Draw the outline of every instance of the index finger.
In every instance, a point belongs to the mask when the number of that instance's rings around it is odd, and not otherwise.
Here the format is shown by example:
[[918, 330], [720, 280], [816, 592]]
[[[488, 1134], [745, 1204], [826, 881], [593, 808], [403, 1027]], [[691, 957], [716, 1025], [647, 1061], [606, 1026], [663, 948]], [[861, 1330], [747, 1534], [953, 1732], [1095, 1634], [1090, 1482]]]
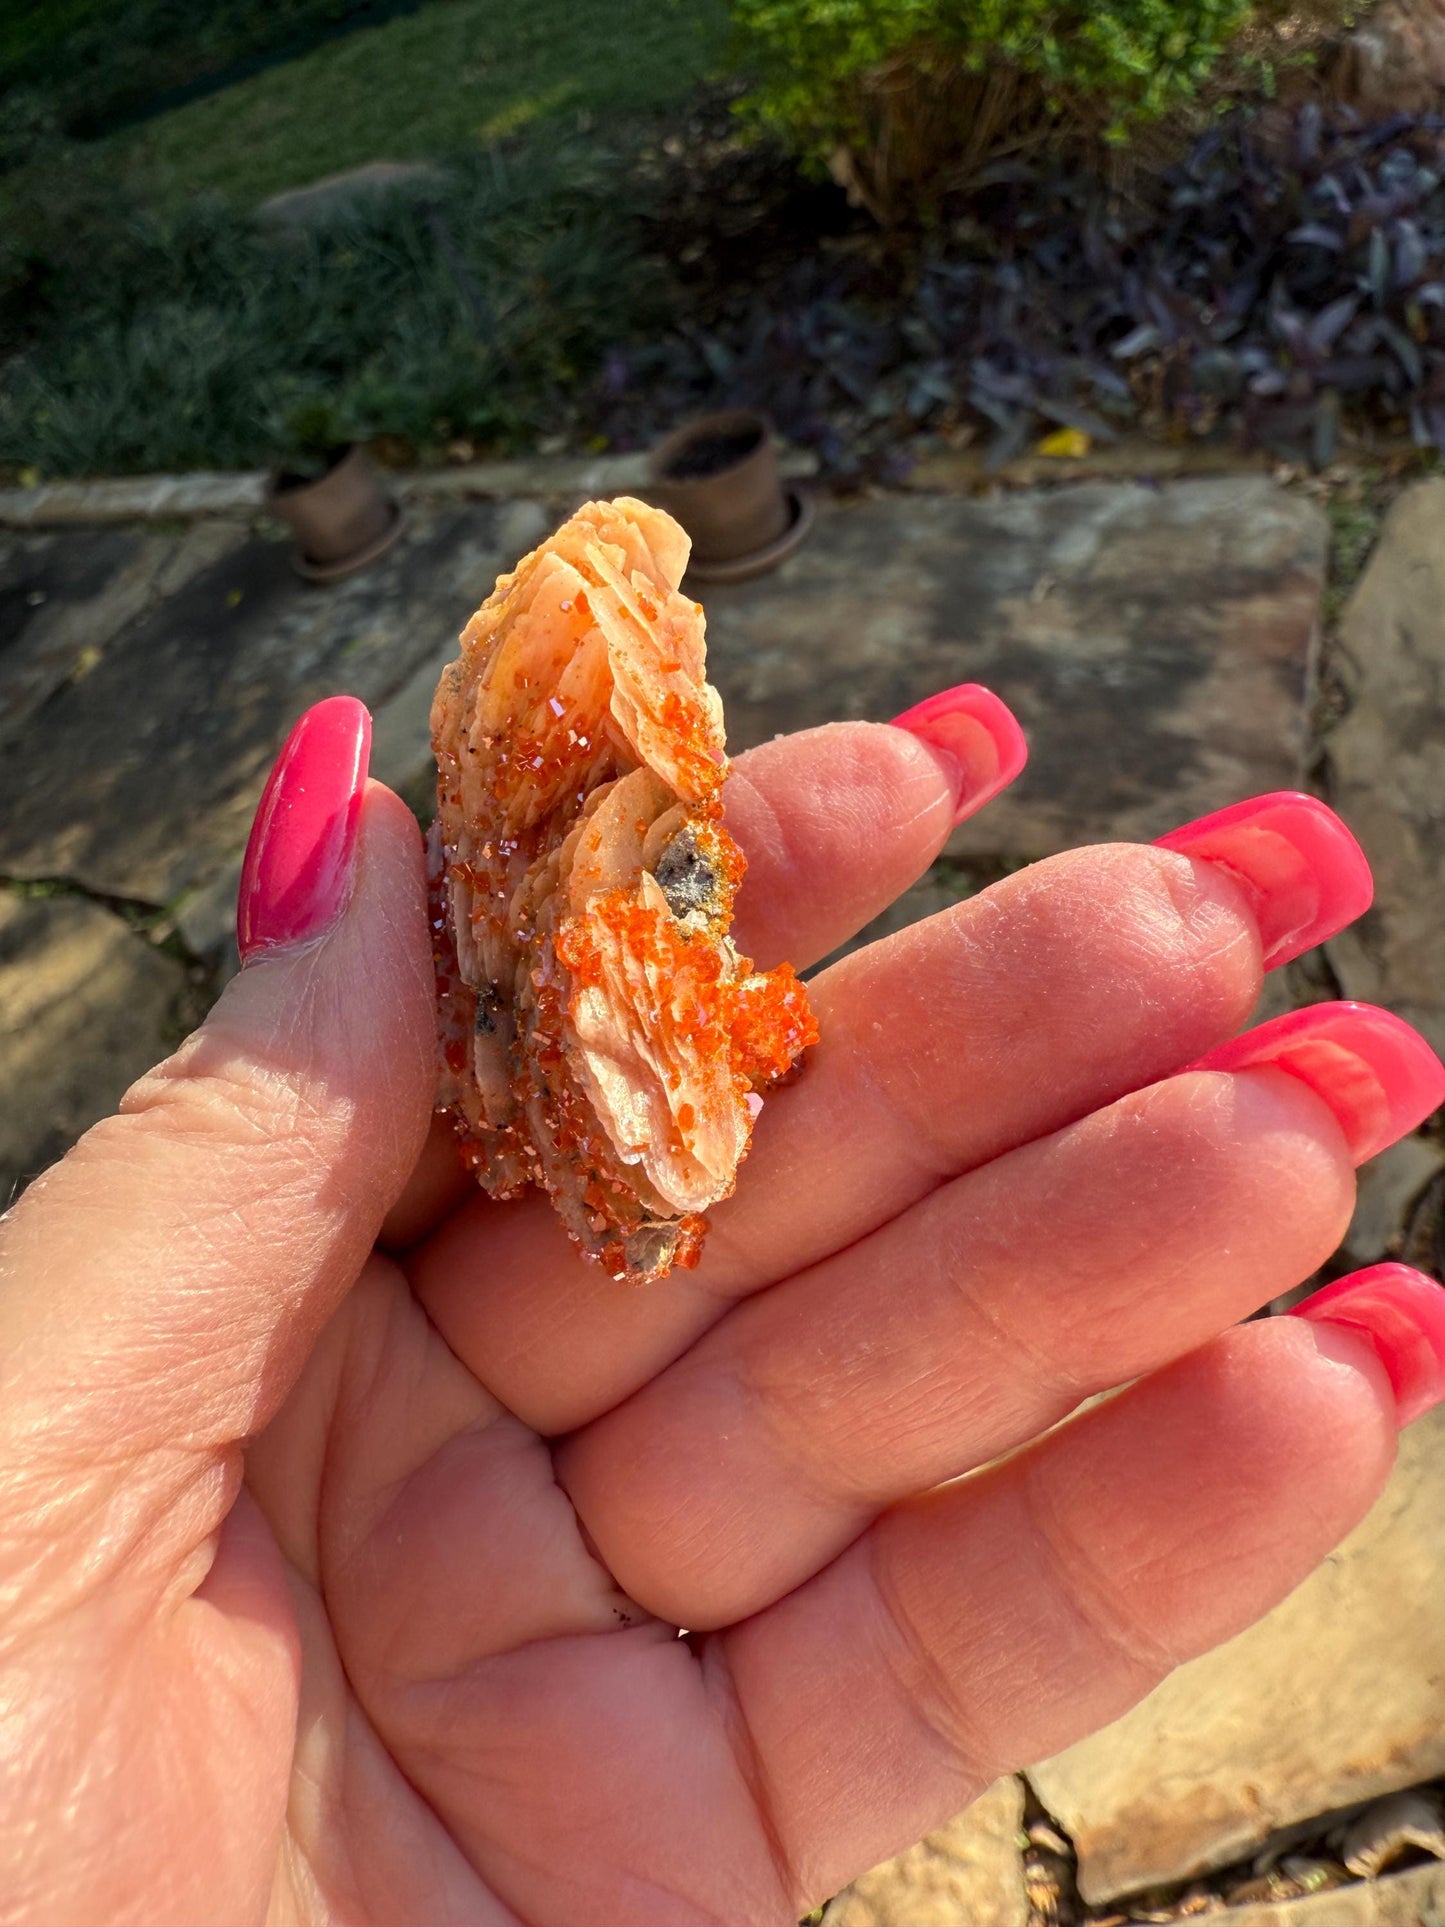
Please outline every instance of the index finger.
[[839, 723], [772, 740], [738, 758], [725, 793], [728, 825], [748, 860], [734, 933], [740, 948], [765, 969], [786, 960], [803, 970], [852, 937], [928, 870], [957, 824], [977, 814], [1020, 774], [1028, 755], [1022, 731], [1006, 705], [980, 685], [962, 685], [930, 699], [889, 724]]
[[[1168, 850], [1115, 846], [1060, 855], [836, 965], [818, 981], [814, 1001], [823, 1038], [801, 1083], [769, 1100], [738, 1194], [721, 1208], [699, 1271], [627, 1293], [583, 1264], [530, 1202], [492, 1210], [469, 1205], [413, 1255], [412, 1283], [450, 1344], [507, 1407], [544, 1432], [572, 1431], [620, 1401], [691, 1345], [737, 1301], [852, 1243], [952, 1178], [1181, 1069], [1243, 1025], [1259, 994], [1262, 963], [1276, 964], [1354, 919], [1369, 903], [1369, 871], [1346, 827], [1314, 799], [1269, 797], [1243, 807], [1227, 846], [1210, 820], [1194, 827], [1210, 854], [1193, 860], [1179, 831]], [[1311, 872], [1318, 883], [1310, 920], [1298, 920]], [[1296, 864], [1278, 848], [1293, 836]], [[1261, 836], [1276, 864], [1259, 861]], [[1290, 934], [1281, 949], [1281, 908]]]
[[[775, 739], [736, 758], [725, 794], [728, 827], [748, 861], [733, 932], [739, 947], [763, 969], [787, 961], [804, 970], [856, 934], [930, 868], [956, 824], [984, 808], [1022, 769], [1027, 752], [1018, 724], [998, 698], [975, 684], [937, 695], [893, 725], [838, 723]], [[437, 1123], [409, 1185], [383, 1226], [382, 1243], [394, 1251], [411, 1246], [475, 1193], [474, 1179], [460, 1167], [451, 1127]]]

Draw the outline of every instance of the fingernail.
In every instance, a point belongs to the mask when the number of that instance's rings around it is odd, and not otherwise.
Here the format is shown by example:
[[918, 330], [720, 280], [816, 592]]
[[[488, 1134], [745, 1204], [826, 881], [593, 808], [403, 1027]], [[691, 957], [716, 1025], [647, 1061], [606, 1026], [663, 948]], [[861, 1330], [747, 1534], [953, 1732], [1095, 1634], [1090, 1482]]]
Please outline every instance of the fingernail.
[[1396, 1016], [1370, 1005], [1340, 1002], [1313, 1006], [1278, 1017], [1214, 1049], [1190, 1068], [1197, 1070], [1229, 1072], [1266, 1067], [1285, 1071], [1307, 1085], [1333, 1112], [1345, 1135], [1356, 1167], [1410, 1133], [1445, 1100], [1445, 1068], [1423, 1037]]
[[907, 731], [935, 752], [949, 772], [955, 791], [955, 827], [983, 807], [1016, 779], [1026, 764], [1028, 752], [1023, 730], [1007, 705], [987, 688], [976, 684], [963, 684], [936, 694], [892, 719], [893, 726]]
[[1340, 818], [1318, 799], [1301, 793], [1279, 792], [1239, 803], [1189, 824], [1159, 839], [1157, 846], [1216, 864], [1230, 875], [1247, 896], [1258, 926], [1267, 970], [1280, 966], [1343, 929], [1370, 908], [1374, 884], [1364, 852]]
[[301, 943], [322, 933], [339, 916], [348, 900], [371, 743], [371, 718], [365, 706], [352, 697], [340, 696], [324, 700], [307, 711], [293, 728], [269, 776], [254, 821], [242, 869], [237, 916], [237, 940], [243, 964], [261, 951]]
[[1297, 1306], [1288, 1314], [1317, 1324], [1338, 1326], [1365, 1340], [1378, 1355], [1394, 1391], [1399, 1425], [1404, 1427], [1445, 1400], [1445, 1291], [1433, 1280], [1403, 1264], [1384, 1263], [1340, 1279]]

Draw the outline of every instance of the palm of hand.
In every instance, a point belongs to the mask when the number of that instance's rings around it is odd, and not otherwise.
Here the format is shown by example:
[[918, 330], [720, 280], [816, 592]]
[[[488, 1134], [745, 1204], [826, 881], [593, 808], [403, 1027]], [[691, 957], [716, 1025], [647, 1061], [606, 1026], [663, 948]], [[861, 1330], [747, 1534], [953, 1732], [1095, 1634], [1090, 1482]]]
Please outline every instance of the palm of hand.
[[[294, 1846], [340, 1918], [575, 1921], [787, 1917], [765, 1824], [726, 1730], [725, 1708], [684, 1641], [625, 1597], [586, 1542], [543, 1439], [503, 1410], [451, 1354], [394, 1266], [378, 1258], [337, 1322], [293, 1401], [253, 1456], [251, 1481], [281, 1534], [301, 1628], [300, 1733], [313, 1736], [295, 1760], [306, 1791], [291, 1811]], [[292, 1735], [281, 1721], [274, 1742], [284, 1756]], [[706, 1847], [696, 1821], [709, 1816]]]
[[[1215, 1336], [1327, 1254], [1350, 1209], [1350, 1157], [1325, 1106], [1282, 1074], [1173, 1075], [1244, 1020], [1258, 990], [1259, 943], [1239, 891], [1209, 866], [1141, 849], [1080, 853], [840, 965], [818, 986], [825, 1040], [807, 1077], [768, 1108], [753, 1161], [697, 1276], [626, 1295], [575, 1259], [544, 1208], [459, 1197], [441, 1145], [429, 1148], [376, 1254], [364, 1255], [427, 1127], [430, 1014], [414, 832], [392, 799], [372, 791], [354, 904], [321, 949], [245, 972], [205, 1031], [15, 1215], [7, 1261], [16, 1276], [65, 1282], [61, 1316], [38, 1289], [11, 1295], [0, 1580], [14, 1601], [3, 1691], [14, 1720], [0, 1921], [447, 1922], [649, 1927], [786, 1922], [982, 1788], [1121, 1710], [1181, 1658], [1236, 1630], [1289, 1588], [1365, 1509], [1387, 1471], [1394, 1432], [1379, 1368], [1290, 1320]], [[821, 955], [927, 864], [948, 831], [949, 797], [928, 754], [897, 732], [860, 730], [775, 746], [749, 760], [734, 803], [751, 858], [748, 944], [762, 960]], [[1142, 1381], [1061, 1432], [1050, 1429], [1091, 1392]], [[80, 1198], [107, 1197], [103, 1261]], [[85, 1334], [105, 1330], [104, 1372], [89, 1374]], [[1289, 1500], [1308, 1468], [1312, 1506]]]

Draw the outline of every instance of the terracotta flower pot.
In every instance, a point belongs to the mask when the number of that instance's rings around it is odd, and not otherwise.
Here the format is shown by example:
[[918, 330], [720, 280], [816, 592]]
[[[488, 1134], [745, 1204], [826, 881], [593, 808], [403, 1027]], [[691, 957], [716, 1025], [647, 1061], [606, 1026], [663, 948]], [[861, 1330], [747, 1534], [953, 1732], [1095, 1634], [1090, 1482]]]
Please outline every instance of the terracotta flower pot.
[[738, 409], [706, 414], [680, 426], [653, 450], [651, 499], [677, 518], [693, 541], [690, 572], [703, 580], [736, 580], [774, 566], [798, 545], [811, 519], [811, 505], [795, 491], [784, 488], [769, 420], [757, 411]]
[[291, 527], [296, 538], [293, 561], [299, 572], [311, 580], [330, 581], [362, 568], [389, 548], [401, 530], [400, 506], [384, 491], [364, 448], [356, 444], [336, 452], [336, 458], [323, 476], [311, 479], [279, 471], [273, 475], [268, 492], [268, 508]]

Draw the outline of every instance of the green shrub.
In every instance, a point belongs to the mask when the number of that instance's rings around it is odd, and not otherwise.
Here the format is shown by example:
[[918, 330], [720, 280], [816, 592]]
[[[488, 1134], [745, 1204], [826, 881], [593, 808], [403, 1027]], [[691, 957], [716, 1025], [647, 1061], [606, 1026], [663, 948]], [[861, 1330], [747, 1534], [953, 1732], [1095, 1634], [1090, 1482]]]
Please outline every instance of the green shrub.
[[1254, 9], [1250, 0], [732, 0], [740, 59], [759, 78], [752, 108], [810, 156], [833, 164], [881, 212], [902, 193], [924, 191], [1014, 148], [1080, 132], [1091, 139], [1121, 137], [1131, 125], [1158, 116], [1195, 95]]

